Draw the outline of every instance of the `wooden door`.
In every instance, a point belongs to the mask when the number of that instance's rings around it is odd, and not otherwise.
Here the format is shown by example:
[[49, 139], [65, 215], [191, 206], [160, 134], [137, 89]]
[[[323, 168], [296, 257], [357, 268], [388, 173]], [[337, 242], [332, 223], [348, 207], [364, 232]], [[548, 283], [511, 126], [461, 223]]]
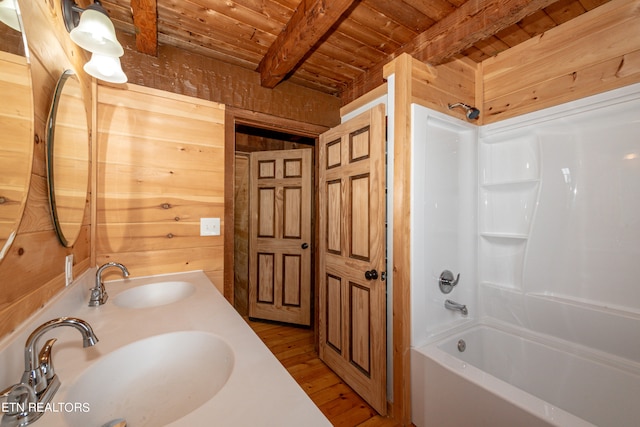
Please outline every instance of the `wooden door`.
[[251, 198], [250, 209], [251, 222], [250, 229], [249, 316], [253, 318], [264, 319], [310, 326], [311, 314], [311, 254], [312, 232], [311, 221], [312, 149], [300, 149], [251, 153], [250, 163]]
[[382, 104], [321, 135], [319, 159], [319, 316], [320, 358], [340, 376], [380, 414], [386, 414], [386, 288], [384, 278], [386, 253], [385, 236], [385, 112]]

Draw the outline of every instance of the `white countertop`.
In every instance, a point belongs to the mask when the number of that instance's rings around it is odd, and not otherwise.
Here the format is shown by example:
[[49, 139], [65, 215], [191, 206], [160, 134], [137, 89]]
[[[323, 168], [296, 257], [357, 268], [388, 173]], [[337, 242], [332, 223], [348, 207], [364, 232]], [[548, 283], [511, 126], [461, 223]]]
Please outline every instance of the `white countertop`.
[[[112, 281], [104, 283], [110, 298], [105, 305], [98, 307], [87, 307], [89, 291], [95, 279], [95, 269], [90, 269], [14, 333], [0, 341], [0, 390], [18, 381], [24, 369], [23, 356], [24, 343], [29, 333], [43, 322], [61, 316], [72, 316], [88, 321], [101, 341], [93, 347], [83, 348], [79, 333], [68, 327], [59, 327], [47, 333], [40, 341], [40, 346], [49, 338], [59, 338], [52, 350], [56, 372], [62, 383], [53, 401], [69, 404], [85, 403], [86, 427], [95, 426], [99, 427], [112, 419], [91, 419], [91, 408], [99, 408], [100, 402], [67, 402], [65, 398], [71, 387], [91, 365], [113, 351], [145, 338], [180, 331], [200, 331], [214, 334], [229, 344], [233, 351], [233, 369], [223, 388], [209, 400], [188, 414], [167, 424], [171, 426], [279, 426], [331, 426], [326, 418], [252, 330], [201, 271]], [[195, 284], [195, 292], [182, 300], [161, 306], [144, 308], [125, 308], [116, 306], [114, 301], [118, 294], [130, 288], [161, 281], [183, 281]], [[48, 411], [34, 424], [51, 427], [68, 426], [68, 417], [80, 415], [75, 410], [68, 414], [63, 411]], [[214, 372], [217, 365], [212, 361], [211, 365], [200, 366], [199, 371], [203, 375]], [[185, 390], [189, 389], [189, 378], [184, 379]], [[125, 396], [135, 405], [136, 396]], [[126, 418], [126, 414], [119, 414], [116, 418]], [[140, 427], [130, 423], [128, 427]]]

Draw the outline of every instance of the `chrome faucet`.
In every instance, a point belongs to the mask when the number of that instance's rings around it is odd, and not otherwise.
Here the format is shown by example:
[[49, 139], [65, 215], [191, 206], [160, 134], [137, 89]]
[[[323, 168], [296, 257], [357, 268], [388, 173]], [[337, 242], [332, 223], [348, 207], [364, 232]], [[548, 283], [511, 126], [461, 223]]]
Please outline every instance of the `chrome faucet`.
[[468, 310], [466, 306], [467, 305], [460, 304], [449, 299], [447, 299], [444, 304], [445, 308], [447, 309], [461, 312], [462, 315], [468, 315]]
[[60, 385], [60, 381], [54, 370], [51, 350], [56, 339], [49, 339], [36, 356], [38, 340], [46, 333], [52, 329], [62, 326], [71, 326], [75, 328], [81, 333], [83, 340], [83, 348], [95, 345], [99, 341], [90, 325], [82, 319], [67, 317], [61, 317], [44, 323], [35, 329], [26, 340], [24, 354], [25, 370], [19, 383], [12, 386], [0, 393], [1, 397], [7, 397], [6, 405], [7, 409], [0, 424], [3, 427], [25, 426], [37, 420], [43, 415], [46, 404], [50, 402]]
[[115, 262], [108, 262], [97, 269], [96, 276], [95, 287], [91, 289], [91, 294], [90, 299], [88, 305], [93, 307], [97, 306], [102, 305], [107, 301], [108, 295], [104, 286], [102, 279], [102, 274], [104, 270], [111, 267], [115, 267], [119, 268], [122, 272], [123, 275], [126, 279], [129, 275], [129, 272], [123, 264]]

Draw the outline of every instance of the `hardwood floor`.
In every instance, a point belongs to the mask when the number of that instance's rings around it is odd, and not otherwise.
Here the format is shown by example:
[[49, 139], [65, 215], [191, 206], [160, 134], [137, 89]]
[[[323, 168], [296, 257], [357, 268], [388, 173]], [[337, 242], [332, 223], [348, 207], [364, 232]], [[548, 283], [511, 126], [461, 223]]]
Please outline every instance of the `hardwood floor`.
[[313, 339], [314, 335], [312, 330], [277, 324], [246, 320], [257, 334], [330, 421], [334, 426], [349, 427], [395, 427], [400, 425], [393, 420], [379, 415], [347, 385], [320, 360], [314, 349]]

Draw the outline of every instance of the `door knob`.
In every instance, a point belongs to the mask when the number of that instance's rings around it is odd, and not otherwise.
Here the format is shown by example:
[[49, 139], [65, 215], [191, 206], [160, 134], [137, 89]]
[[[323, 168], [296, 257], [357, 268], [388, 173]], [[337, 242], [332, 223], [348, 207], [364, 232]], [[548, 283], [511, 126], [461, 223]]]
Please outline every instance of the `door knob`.
[[374, 269], [365, 272], [365, 278], [368, 280], [376, 280], [378, 277], [378, 272]]
[[306, 242], [302, 244], [301, 247], [303, 249], [307, 249], [309, 247], [308, 242], [307, 244]]

